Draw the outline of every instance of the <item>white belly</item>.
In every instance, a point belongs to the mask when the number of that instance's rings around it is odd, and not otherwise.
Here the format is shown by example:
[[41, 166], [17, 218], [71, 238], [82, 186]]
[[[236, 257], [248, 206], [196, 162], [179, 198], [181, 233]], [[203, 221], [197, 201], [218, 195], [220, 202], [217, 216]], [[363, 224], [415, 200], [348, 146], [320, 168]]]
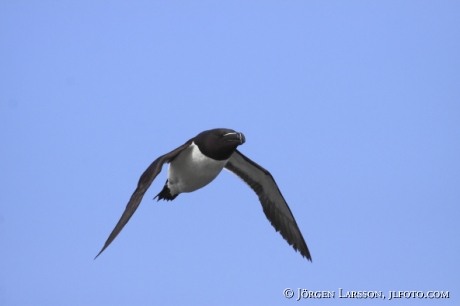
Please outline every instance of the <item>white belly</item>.
[[190, 147], [183, 151], [169, 164], [168, 173], [168, 186], [172, 195], [174, 195], [185, 192], [191, 192], [203, 187], [212, 181], [222, 170], [228, 160], [216, 161], [202, 154], [197, 146], [193, 142]]

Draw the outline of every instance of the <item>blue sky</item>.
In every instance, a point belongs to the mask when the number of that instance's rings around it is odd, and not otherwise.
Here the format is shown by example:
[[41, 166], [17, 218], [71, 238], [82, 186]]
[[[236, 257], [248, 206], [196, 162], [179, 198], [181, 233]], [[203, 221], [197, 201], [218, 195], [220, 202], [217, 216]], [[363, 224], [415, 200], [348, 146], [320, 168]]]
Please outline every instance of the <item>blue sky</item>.
[[[232, 305], [355, 304], [354, 299], [288, 300], [283, 295], [284, 288], [335, 291], [391, 291], [450, 291], [450, 299], [385, 299], [388, 304], [458, 305], [460, 301], [459, 229], [460, 205], [460, 4], [456, 1], [152, 1], [121, 2], [103, 1], [1, 1], [0, 6], [0, 186], [0, 305]], [[233, 175], [224, 171], [212, 184], [192, 194], [182, 194], [172, 202], [151, 201], [166, 181], [166, 166], [151, 187], [135, 215], [114, 242], [97, 260], [93, 260], [118, 220], [143, 171], [156, 158], [204, 130], [218, 127], [231, 128], [244, 133], [247, 141], [239, 150], [272, 172], [297, 221], [313, 256], [312, 264], [293, 251], [267, 221], [255, 194]], [[363, 304], [381, 303], [375, 299], [359, 300]]]

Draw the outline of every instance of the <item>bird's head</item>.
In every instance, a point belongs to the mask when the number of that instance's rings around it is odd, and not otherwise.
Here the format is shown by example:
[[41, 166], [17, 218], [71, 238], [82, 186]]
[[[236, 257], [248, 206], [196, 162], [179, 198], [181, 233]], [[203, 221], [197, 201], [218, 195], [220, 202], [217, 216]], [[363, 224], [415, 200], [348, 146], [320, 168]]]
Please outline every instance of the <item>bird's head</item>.
[[241, 146], [245, 141], [245, 136], [241, 133], [235, 131], [231, 129], [218, 128], [216, 129], [208, 130], [203, 132], [199, 134], [195, 137], [195, 142], [203, 153], [207, 156], [217, 160], [224, 160], [229, 158], [240, 144]]

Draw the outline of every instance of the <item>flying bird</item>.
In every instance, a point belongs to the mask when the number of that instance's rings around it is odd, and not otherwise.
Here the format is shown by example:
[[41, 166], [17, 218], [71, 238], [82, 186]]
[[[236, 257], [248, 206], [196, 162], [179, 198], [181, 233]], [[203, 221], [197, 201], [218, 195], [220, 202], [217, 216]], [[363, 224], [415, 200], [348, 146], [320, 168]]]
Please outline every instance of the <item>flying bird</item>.
[[192, 192], [205, 186], [215, 179], [224, 168], [235, 174], [245, 182], [257, 195], [267, 218], [275, 229], [292, 247], [308, 260], [312, 260], [309, 250], [291, 211], [271, 174], [265, 169], [238, 151], [237, 147], [246, 142], [243, 134], [230, 129], [219, 128], [204, 131], [172, 151], [157, 158], [145, 171], [140, 177], [137, 188], [132, 195], [120, 219], [111, 233], [95, 259], [108, 247], [128, 222], [138, 207], [145, 193], [155, 178], [161, 171], [164, 164], [169, 163], [167, 180], [162, 190], [154, 199], [172, 201], [181, 193]]

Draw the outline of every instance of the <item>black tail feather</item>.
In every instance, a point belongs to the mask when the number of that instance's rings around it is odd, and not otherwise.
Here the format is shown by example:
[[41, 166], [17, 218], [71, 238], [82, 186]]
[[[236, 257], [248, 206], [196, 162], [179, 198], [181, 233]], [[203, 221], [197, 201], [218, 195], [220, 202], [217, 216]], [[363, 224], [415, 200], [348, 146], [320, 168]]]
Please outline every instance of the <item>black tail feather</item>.
[[157, 198], [159, 199], [156, 201], [163, 200], [171, 201], [174, 200], [178, 195], [179, 194], [173, 195], [172, 196], [169, 188], [167, 184], [168, 182], [167, 180], [161, 192], [156, 196], [155, 195], [154, 199]]

